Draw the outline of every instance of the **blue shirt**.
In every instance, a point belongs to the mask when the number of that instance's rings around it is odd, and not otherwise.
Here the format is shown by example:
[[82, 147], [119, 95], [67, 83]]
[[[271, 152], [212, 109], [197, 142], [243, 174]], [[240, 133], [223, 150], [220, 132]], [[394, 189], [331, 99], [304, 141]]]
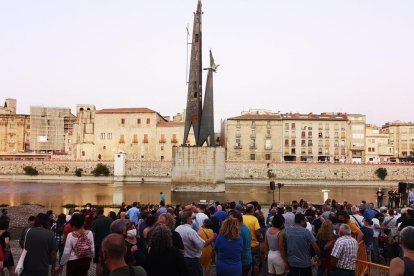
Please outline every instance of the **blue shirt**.
[[161, 201], [164, 201], [165, 203], [165, 194], [161, 194], [160, 197]]
[[227, 217], [229, 215], [224, 211], [221, 210], [214, 213], [214, 214], [219, 220], [221, 226], [221, 224]]
[[370, 208], [368, 208], [368, 210], [367, 208], [363, 214], [364, 217], [367, 218], [371, 219], [372, 220], [375, 216], [377, 213], [376, 211]]
[[139, 210], [138, 208], [134, 207], [130, 208], [127, 212], [128, 218], [129, 216], [130, 221], [135, 222], [133, 223], [138, 224], [140, 211]]
[[312, 234], [310, 231], [305, 228], [301, 227], [294, 226], [286, 228], [285, 233], [286, 242], [287, 248], [287, 255], [289, 266], [299, 268], [304, 268], [311, 267], [311, 244], [316, 242], [316, 238]]
[[243, 266], [251, 265], [252, 264], [251, 245], [250, 247], [251, 241], [251, 233], [249, 228], [244, 224], [243, 224], [240, 229], [240, 236], [242, 237], [243, 243], [242, 263]]
[[219, 234], [215, 242], [214, 249], [216, 253], [216, 269], [217, 275], [241, 275], [242, 271], [242, 261], [241, 261], [243, 250], [243, 240], [240, 236], [234, 240], [227, 239], [223, 235]]

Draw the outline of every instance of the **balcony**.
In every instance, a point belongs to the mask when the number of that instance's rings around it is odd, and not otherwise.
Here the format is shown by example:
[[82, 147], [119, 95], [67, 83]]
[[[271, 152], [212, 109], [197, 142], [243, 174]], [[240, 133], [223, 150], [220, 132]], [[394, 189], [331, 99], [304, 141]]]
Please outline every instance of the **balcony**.
[[255, 133], [251, 133], [250, 136], [250, 138], [256, 138], [256, 134]]
[[236, 138], [240, 138], [241, 137], [241, 133], [237, 132], [236, 132], [235, 136]]
[[166, 143], [166, 139], [164, 138], [165, 139], [161, 139], [160, 138], [159, 143]]
[[178, 143], [177, 139], [171, 139], [171, 143], [173, 144], [177, 144]]
[[234, 147], [234, 149], [242, 149], [242, 146], [239, 144], [235, 144]]
[[265, 145], [264, 149], [267, 150], [272, 150], [272, 145]]
[[257, 149], [257, 145], [255, 144], [250, 144], [249, 147], [249, 149]]
[[271, 134], [266, 134], [265, 138], [266, 137], [267, 138], [271, 138], [272, 137]]

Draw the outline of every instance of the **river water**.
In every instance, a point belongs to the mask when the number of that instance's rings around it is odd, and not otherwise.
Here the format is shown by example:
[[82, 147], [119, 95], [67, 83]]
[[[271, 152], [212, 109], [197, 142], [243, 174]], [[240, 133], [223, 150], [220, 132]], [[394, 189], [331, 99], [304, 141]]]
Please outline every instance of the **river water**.
[[[0, 181], [0, 204], [14, 205], [27, 204], [40, 204], [56, 212], [67, 211], [62, 205], [69, 204], [83, 205], [88, 202], [98, 205], [120, 204], [122, 202], [129, 204], [135, 201], [143, 203], [158, 203], [160, 191], [166, 193], [166, 202], [174, 204], [187, 204], [201, 200], [235, 201], [242, 200], [246, 202], [255, 200], [261, 203], [272, 203], [273, 195], [268, 186], [244, 184], [243, 185], [227, 184], [225, 193], [178, 192], [170, 192], [170, 183], [92, 183], [88, 182], [82, 183], [67, 182], [63, 183], [55, 182], [22, 182]], [[304, 199], [309, 202], [319, 203], [323, 202], [323, 195], [322, 190], [327, 189], [329, 197], [340, 202], [346, 201], [356, 203], [365, 200], [369, 202], [375, 202], [376, 187], [361, 187], [349, 186], [331, 187], [327, 185], [297, 186], [288, 186], [281, 189], [280, 197], [282, 201], [287, 201]], [[274, 196], [278, 200], [278, 190], [276, 189]]]

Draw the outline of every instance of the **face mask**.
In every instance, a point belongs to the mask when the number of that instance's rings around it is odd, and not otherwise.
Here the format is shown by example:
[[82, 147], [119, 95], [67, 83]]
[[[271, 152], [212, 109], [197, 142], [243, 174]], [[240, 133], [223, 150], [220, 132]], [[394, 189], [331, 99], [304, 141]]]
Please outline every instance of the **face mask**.
[[133, 238], [131, 237], [136, 237], [137, 233], [137, 230], [136, 229], [132, 229], [127, 231], [127, 236]]
[[92, 207], [88, 206], [87, 205], [86, 210], [90, 210], [90, 208]]

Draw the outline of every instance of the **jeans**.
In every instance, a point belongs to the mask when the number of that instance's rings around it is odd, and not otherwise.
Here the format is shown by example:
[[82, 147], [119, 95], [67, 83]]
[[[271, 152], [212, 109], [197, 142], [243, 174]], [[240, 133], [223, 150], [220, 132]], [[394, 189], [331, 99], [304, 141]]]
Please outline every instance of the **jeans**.
[[383, 203], [383, 198], [381, 197], [377, 197], [377, 208], [378, 208], [382, 207]]
[[185, 261], [186, 265], [189, 275], [199, 276], [203, 276], [203, 271], [199, 258], [189, 258], [185, 257]]

